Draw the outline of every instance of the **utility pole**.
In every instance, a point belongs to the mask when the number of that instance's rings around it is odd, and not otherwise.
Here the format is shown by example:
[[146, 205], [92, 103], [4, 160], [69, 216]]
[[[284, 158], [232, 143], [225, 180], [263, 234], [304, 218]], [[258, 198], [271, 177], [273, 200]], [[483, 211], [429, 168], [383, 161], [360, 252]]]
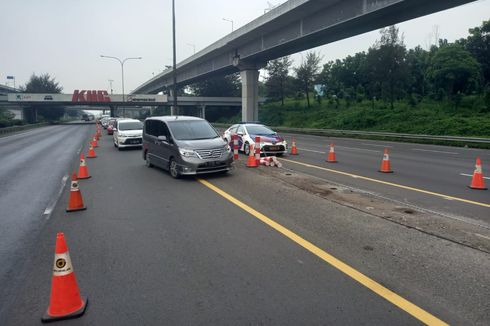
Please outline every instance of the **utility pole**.
[[173, 105], [171, 109], [171, 115], [178, 115], [177, 98], [177, 83], [176, 62], [176, 37], [175, 16], [175, 0], [172, 0], [172, 12], [173, 34], [173, 95]]

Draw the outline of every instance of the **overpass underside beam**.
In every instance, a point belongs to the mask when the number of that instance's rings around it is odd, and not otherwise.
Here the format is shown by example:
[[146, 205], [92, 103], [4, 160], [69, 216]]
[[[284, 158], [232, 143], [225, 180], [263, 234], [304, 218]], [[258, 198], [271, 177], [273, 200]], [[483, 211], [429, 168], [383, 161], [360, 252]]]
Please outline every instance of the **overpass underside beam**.
[[258, 121], [258, 104], [259, 100], [258, 91], [258, 83], [259, 73], [258, 69], [249, 69], [243, 70], [240, 73], [242, 84], [242, 121]]

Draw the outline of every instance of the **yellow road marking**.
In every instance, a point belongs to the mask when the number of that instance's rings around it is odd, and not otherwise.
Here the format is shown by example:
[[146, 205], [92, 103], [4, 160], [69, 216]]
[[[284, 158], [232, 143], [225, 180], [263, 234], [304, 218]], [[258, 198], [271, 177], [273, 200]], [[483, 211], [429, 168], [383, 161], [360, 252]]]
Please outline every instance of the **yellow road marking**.
[[448, 324], [390, 290], [353, 268], [293, 232], [249, 206], [217, 187], [207, 181], [202, 179], [198, 179], [199, 182], [258, 219], [323, 260], [329, 264], [385, 299], [411, 315], [422, 322], [428, 325], [448, 325]]
[[351, 177], [365, 180], [373, 182], [387, 185], [404, 189], [422, 193], [439, 197], [450, 200], [453, 200], [467, 203], [484, 207], [490, 208], [490, 204], [483, 203], [470, 200], [466, 199], [443, 194], [429, 191], [412, 187], [389, 182], [367, 177], [350, 173], [314, 165], [295, 161], [287, 159], [281, 158], [280, 160], [308, 167], [326, 171]]

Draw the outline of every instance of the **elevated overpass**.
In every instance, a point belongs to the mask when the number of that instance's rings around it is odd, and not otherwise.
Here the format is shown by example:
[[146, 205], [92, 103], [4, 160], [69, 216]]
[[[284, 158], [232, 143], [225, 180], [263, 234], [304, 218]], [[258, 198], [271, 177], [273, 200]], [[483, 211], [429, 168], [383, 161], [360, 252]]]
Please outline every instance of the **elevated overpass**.
[[[143, 94], [132, 94], [124, 96], [119, 94], [108, 94], [107, 91], [83, 91], [75, 90], [73, 94], [58, 94], [18, 93], [8, 92], [14, 89], [5, 89], [5, 93], [0, 93], [0, 108], [7, 108], [11, 110], [23, 111], [23, 116], [27, 116], [36, 115], [31, 112], [33, 107], [64, 107], [68, 109], [73, 108], [91, 110], [103, 110], [110, 109], [113, 116], [115, 107], [129, 110], [144, 107], [168, 106], [173, 102], [173, 98], [165, 95]], [[178, 96], [177, 100], [178, 106], [192, 106], [200, 108], [202, 117], [205, 117], [205, 111], [207, 106], [220, 107], [235, 107], [243, 105], [240, 97], [204, 97]], [[263, 102], [264, 98], [259, 100]]]
[[[270, 60], [343, 39], [390, 25], [471, 2], [476, 0], [308, 0], [289, 0], [178, 64], [176, 70], [178, 86], [185, 85], [217, 75], [225, 75], [240, 71], [242, 83], [242, 121], [258, 120], [258, 71]], [[154, 94], [169, 88], [173, 83], [173, 69], [168, 69], [134, 89], [134, 93], [145, 94]]]

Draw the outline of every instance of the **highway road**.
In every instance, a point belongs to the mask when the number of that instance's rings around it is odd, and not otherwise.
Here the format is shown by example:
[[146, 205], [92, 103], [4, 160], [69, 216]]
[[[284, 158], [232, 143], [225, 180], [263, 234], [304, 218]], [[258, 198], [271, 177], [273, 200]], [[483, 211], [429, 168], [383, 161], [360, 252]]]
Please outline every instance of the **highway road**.
[[[76, 325], [192, 324], [235, 325], [261, 324], [266, 325], [359, 325], [411, 325], [440, 323], [486, 325], [490, 322], [490, 261], [488, 253], [377, 216], [319, 196], [283, 181], [272, 173], [295, 174], [289, 170], [268, 168], [246, 169], [243, 155], [232, 174], [175, 180], [160, 169], [145, 167], [139, 150], [117, 151], [111, 144], [110, 137], [104, 136], [97, 150], [98, 157], [88, 162], [92, 178], [79, 182], [88, 210], [69, 214], [65, 212], [69, 187], [65, 187], [48, 220], [38, 223], [38, 230], [17, 260], [21, 261], [9, 275], [19, 282], [2, 281], [0, 325], [30, 325], [38, 323], [48, 304], [56, 232], [65, 233], [81, 292], [89, 296], [89, 305], [84, 316], [69, 323]], [[58, 184], [66, 172], [78, 166], [77, 145], [87, 141], [90, 127], [71, 127], [74, 132], [66, 132], [63, 138], [67, 146], [67, 166], [58, 166]], [[287, 160], [306, 160], [306, 148], [298, 137], [301, 156]], [[339, 161], [346, 158], [339, 152]], [[286, 162], [291, 167], [299, 164]]]
[[[76, 125], [78, 126], [54, 126], [44, 127], [0, 138], [0, 219], [1, 223], [0, 232], [0, 284], [4, 285], [13, 282], [17, 276], [15, 270], [22, 266], [27, 249], [43, 226], [53, 208], [66, 180], [64, 178], [74, 166], [74, 162], [78, 161], [77, 154], [85, 141], [90, 131], [90, 126]], [[0, 292], [4, 298], [10, 294], [6, 286], [2, 286]], [[0, 305], [0, 312], [4, 306]]]
[[[404, 205], [409, 205], [451, 218], [463, 220], [490, 228], [490, 192], [471, 189], [467, 187], [471, 181], [477, 155], [482, 159], [486, 185], [490, 187], [490, 151], [477, 149], [381, 141], [341, 138], [332, 138], [319, 136], [284, 134], [289, 143], [295, 137], [300, 155], [287, 157], [283, 162], [287, 168], [348, 186], [359, 188]], [[384, 148], [389, 150], [393, 174], [378, 173], [382, 160]], [[326, 163], [330, 143], [334, 143], [338, 164]]]

